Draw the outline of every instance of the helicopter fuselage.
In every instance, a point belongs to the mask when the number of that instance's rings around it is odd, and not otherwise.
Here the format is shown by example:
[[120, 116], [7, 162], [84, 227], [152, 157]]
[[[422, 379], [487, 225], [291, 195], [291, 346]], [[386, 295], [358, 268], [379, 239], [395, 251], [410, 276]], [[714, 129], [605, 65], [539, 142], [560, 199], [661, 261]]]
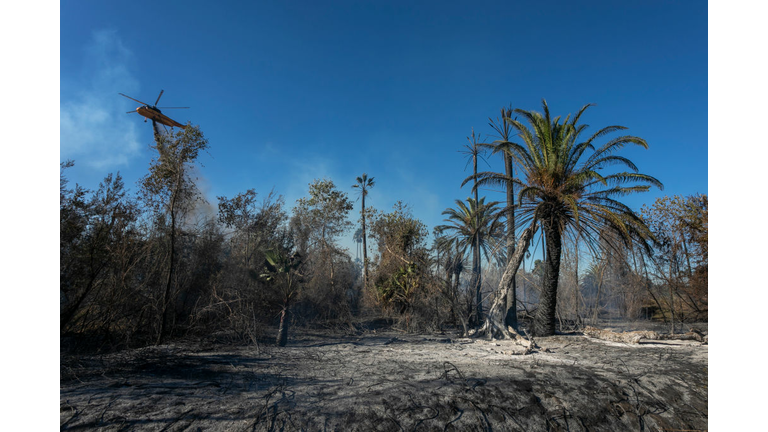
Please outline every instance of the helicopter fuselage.
[[160, 110], [156, 108], [145, 105], [140, 107], [136, 109], [137, 113], [146, 118], [154, 121], [158, 123], [163, 124], [170, 127], [175, 127], [186, 128], [186, 126], [179, 123], [162, 114]]

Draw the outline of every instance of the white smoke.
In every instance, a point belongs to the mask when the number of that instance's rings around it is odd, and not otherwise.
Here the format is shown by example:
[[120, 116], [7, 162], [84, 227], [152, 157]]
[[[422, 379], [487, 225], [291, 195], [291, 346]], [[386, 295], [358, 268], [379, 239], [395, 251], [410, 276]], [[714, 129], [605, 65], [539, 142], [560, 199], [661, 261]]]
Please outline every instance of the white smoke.
[[134, 55], [125, 47], [115, 31], [99, 31], [94, 33], [85, 53], [82, 66], [83, 73], [80, 78], [66, 80], [62, 79], [62, 95], [60, 107], [60, 146], [61, 160], [74, 159], [80, 164], [101, 170], [112, 170], [127, 165], [131, 159], [139, 154], [142, 147], [137, 138], [137, 115], [129, 115], [125, 112], [135, 107], [135, 103], [119, 96], [118, 91], [129, 94], [138, 92], [139, 84], [128, 69]]

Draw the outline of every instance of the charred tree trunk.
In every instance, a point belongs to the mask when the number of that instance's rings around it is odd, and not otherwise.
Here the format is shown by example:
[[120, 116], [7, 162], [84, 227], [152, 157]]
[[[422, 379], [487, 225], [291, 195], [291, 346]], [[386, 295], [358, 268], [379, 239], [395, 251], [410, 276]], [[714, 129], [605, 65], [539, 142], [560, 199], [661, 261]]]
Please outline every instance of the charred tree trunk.
[[[454, 272], [454, 284], [452, 293], [453, 297], [452, 299], [457, 315], [461, 322], [463, 329], [463, 336], [468, 335], [468, 329], [466, 316], [461, 305], [459, 294], [460, 286], [461, 265], [462, 257], [459, 244], [457, 242], [456, 247], [456, 252], [452, 268]], [[470, 315], [471, 313], [471, 304], [470, 306]]]
[[536, 336], [550, 336], [555, 334], [555, 326], [557, 299], [558, 278], [560, 269], [561, 247], [562, 240], [558, 221], [548, 218], [542, 221], [546, 249], [544, 285], [541, 292], [539, 303], [533, 323], [533, 334]]

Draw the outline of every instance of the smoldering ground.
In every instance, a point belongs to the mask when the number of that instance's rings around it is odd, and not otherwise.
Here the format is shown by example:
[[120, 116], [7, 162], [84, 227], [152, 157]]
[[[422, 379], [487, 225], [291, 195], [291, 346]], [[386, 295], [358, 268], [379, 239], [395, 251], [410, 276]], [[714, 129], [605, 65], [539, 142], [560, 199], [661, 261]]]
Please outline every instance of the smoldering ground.
[[540, 349], [532, 354], [520, 355], [520, 347], [511, 342], [453, 338], [447, 334], [411, 335], [391, 331], [341, 335], [322, 332], [296, 331], [287, 347], [222, 345], [207, 341], [184, 342], [101, 355], [71, 357], [61, 355], [60, 423], [62, 430], [368, 430], [389, 431], [412, 430], [467, 430], [524, 431], [549, 430], [707, 430], [708, 411], [707, 390], [708, 345], [693, 341], [647, 341], [636, 344], [608, 342], [576, 334], [536, 339]]

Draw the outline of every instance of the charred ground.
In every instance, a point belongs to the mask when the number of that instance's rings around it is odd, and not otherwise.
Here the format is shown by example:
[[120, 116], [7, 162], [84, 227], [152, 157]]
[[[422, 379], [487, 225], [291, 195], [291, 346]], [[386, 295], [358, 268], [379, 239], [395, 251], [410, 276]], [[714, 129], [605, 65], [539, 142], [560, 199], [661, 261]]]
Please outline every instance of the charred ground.
[[456, 338], [448, 334], [411, 335], [387, 329], [343, 334], [309, 330], [295, 333], [287, 347], [226, 345], [209, 340], [190, 341], [100, 355], [79, 356], [61, 355], [60, 420], [61, 430], [461, 430], [707, 430], [708, 410], [708, 345], [693, 341], [645, 341], [638, 344], [624, 344], [598, 340], [576, 333], [536, 339], [540, 349], [530, 355], [519, 355], [520, 348], [511, 342]]

